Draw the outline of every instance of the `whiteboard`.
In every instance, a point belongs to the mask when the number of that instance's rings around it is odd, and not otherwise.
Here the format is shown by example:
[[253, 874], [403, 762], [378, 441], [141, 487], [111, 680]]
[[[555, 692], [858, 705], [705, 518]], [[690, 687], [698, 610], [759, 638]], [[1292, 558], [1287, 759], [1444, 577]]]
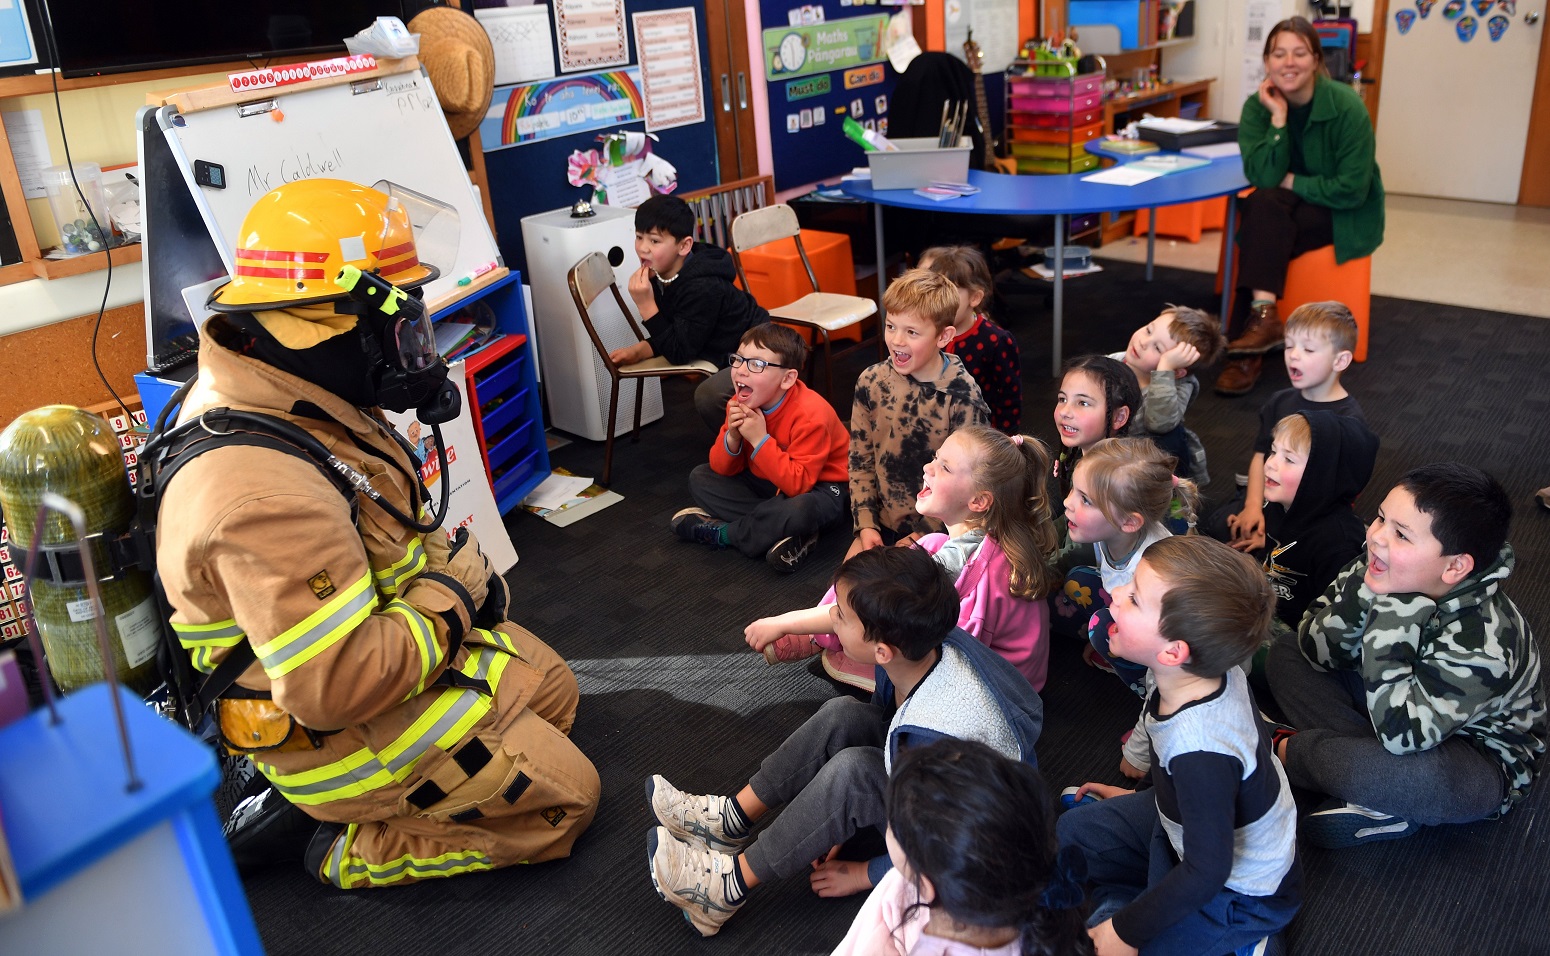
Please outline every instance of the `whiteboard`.
[[[356, 82], [287, 91], [269, 91], [242, 105], [226, 105], [182, 113], [172, 104], [159, 109], [157, 118], [229, 273], [235, 269], [234, 252], [243, 219], [255, 201], [274, 187], [303, 178], [336, 178], [369, 185], [386, 179], [456, 207], [461, 231], [455, 263], [434, 262], [442, 276], [425, 287], [426, 302], [434, 312], [460, 296], [456, 281], [483, 264], [502, 261], [477, 193], [470, 181], [428, 77], [417, 69]], [[194, 182], [194, 160], [221, 165], [227, 187], [220, 190]], [[277, 120], [273, 110], [252, 111], [252, 105], [271, 101], [283, 118]]]

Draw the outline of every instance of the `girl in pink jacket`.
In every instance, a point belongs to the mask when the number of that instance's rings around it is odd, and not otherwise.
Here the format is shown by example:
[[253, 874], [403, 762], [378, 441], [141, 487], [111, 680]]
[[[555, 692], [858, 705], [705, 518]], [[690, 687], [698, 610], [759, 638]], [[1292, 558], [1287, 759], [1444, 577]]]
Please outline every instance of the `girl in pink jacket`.
[[[915, 502], [917, 512], [945, 524], [948, 532], [926, 535], [914, 545], [930, 552], [953, 577], [962, 602], [957, 625], [1000, 654], [1023, 673], [1035, 690], [1041, 690], [1046, 679], [1048, 610], [1045, 598], [1061, 581], [1049, 562], [1058, 542], [1044, 480], [1052, 465], [1048, 450], [1038, 439], [1022, 435], [1008, 436], [986, 426], [966, 426], [949, 436], [923, 470], [923, 486]], [[754, 621], [744, 632], [748, 643], [773, 663], [803, 659], [823, 652], [825, 670], [835, 679], [870, 691], [874, 683], [873, 672], [847, 660], [833, 635], [825, 633], [834, 596], [832, 587], [818, 606]]]

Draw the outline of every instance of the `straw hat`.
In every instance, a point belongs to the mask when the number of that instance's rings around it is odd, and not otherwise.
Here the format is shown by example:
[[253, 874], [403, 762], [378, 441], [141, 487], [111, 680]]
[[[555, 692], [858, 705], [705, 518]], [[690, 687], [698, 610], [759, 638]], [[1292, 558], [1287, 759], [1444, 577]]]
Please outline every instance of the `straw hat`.
[[465, 138], [478, 127], [491, 103], [494, 80], [494, 55], [491, 42], [484, 28], [472, 15], [450, 6], [430, 6], [412, 17], [407, 24], [409, 31], [421, 35], [419, 58], [428, 73], [455, 139]]

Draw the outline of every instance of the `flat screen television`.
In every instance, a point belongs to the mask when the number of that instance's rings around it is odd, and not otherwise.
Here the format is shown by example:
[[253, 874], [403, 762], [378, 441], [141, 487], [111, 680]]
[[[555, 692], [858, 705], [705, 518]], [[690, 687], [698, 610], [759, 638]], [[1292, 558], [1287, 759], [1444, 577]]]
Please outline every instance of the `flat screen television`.
[[[344, 39], [369, 26], [377, 16], [402, 16], [404, 0], [121, 0], [43, 0], [51, 14], [59, 70], [67, 78], [204, 63], [249, 60], [259, 63], [271, 57], [344, 52]], [[47, 59], [48, 47], [40, 20], [32, 21], [42, 59]]]

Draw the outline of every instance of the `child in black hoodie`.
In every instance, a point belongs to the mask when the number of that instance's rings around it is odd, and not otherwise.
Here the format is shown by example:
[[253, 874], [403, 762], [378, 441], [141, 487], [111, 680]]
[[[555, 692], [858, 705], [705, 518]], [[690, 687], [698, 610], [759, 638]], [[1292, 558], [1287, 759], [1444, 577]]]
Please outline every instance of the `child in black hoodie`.
[[1380, 441], [1361, 419], [1315, 409], [1282, 417], [1273, 429], [1271, 450], [1265, 461], [1266, 543], [1259, 557], [1278, 599], [1273, 631], [1296, 631], [1309, 604], [1326, 590], [1342, 568], [1364, 550], [1365, 527], [1352, 505], [1371, 477]]
[[695, 215], [687, 203], [677, 197], [661, 195], [649, 198], [637, 208], [635, 219], [635, 252], [641, 264], [629, 280], [628, 289], [651, 339], [610, 352], [612, 362], [626, 366], [658, 355], [677, 365], [705, 359], [721, 369], [696, 389], [695, 406], [712, 430], [719, 428], [726, 415], [726, 405], [733, 392], [728, 363], [743, 334], [752, 326], [769, 321], [769, 314], [747, 292], [734, 286], [735, 270], [730, 254], [718, 246], [694, 240]]

